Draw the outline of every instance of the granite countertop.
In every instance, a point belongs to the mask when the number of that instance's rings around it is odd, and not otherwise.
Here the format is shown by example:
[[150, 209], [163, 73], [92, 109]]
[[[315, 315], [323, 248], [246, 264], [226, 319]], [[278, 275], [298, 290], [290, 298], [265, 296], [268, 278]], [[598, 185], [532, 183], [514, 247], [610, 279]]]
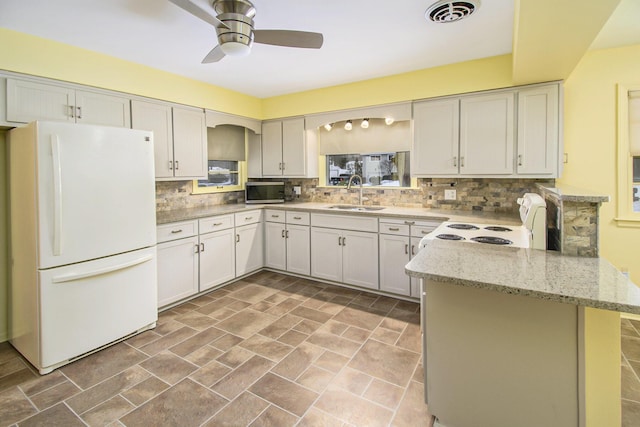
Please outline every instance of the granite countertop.
[[559, 200], [573, 202], [601, 203], [610, 201], [610, 196], [599, 194], [592, 191], [569, 186], [558, 184], [554, 187], [550, 187], [540, 184], [536, 184], [539, 189]]
[[157, 224], [164, 224], [174, 222], [190, 220], [245, 211], [249, 210], [266, 208], [270, 209], [351, 215], [372, 216], [376, 217], [397, 218], [430, 221], [450, 221], [484, 223], [507, 225], [521, 225], [521, 220], [517, 214], [499, 214], [491, 212], [473, 211], [440, 210], [425, 208], [397, 207], [385, 207], [381, 210], [369, 211], [355, 211], [335, 209], [329, 209], [336, 203], [299, 203], [293, 202], [281, 204], [239, 204], [208, 206], [196, 208], [158, 211], [156, 215]]
[[510, 294], [517, 294], [554, 301], [608, 310], [640, 314], [640, 288], [603, 258], [594, 258], [563, 256], [559, 252], [538, 250], [525, 248], [501, 247], [466, 243], [433, 240], [406, 265], [406, 271], [410, 276], [429, 279], [434, 281], [490, 290]]

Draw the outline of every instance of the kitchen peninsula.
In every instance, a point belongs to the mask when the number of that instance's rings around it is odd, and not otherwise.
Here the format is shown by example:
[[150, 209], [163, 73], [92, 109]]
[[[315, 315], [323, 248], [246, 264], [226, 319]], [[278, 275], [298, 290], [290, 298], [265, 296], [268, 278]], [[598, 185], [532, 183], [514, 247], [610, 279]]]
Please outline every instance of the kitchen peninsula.
[[608, 367], [619, 368], [619, 312], [640, 313], [640, 289], [604, 259], [566, 256], [551, 251], [454, 243], [436, 240], [430, 242], [407, 264], [406, 271], [411, 277], [423, 279], [423, 310], [425, 394], [430, 411], [445, 427], [486, 426], [602, 426], [602, 414], [619, 413], [619, 389], [601, 389], [601, 376], [612, 372]]

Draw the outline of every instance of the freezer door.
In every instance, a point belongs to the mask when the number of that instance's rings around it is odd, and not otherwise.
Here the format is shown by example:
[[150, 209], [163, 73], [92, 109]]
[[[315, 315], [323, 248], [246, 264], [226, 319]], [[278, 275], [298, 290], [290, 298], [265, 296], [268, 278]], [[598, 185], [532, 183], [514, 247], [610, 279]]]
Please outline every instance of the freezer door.
[[40, 312], [40, 358], [39, 363], [32, 361], [42, 373], [68, 360], [112, 342], [157, 322], [156, 247], [145, 249], [98, 260], [43, 271], [39, 272]]
[[69, 264], [125, 252], [154, 245], [156, 241], [155, 218], [155, 192], [152, 133], [147, 131], [62, 123], [39, 122], [37, 129], [37, 184], [39, 241], [38, 250], [40, 269]]

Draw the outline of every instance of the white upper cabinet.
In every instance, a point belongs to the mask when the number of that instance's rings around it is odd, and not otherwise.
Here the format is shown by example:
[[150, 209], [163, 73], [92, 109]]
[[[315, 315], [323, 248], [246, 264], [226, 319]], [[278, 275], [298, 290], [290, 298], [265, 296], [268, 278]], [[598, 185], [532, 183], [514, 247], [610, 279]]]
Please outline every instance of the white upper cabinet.
[[559, 130], [561, 121], [560, 96], [560, 84], [552, 83], [524, 87], [414, 102], [413, 107], [413, 126], [412, 175], [420, 177], [444, 176], [511, 177], [558, 177], [560, 173], [561, 137]]
[[546, 85], [518, 91], [517, 151], [516, 171], [520, 175], [536, 175], [559, 176], [558, 168], [560, 155], [559, 150], [559, 85]]
[[82, 90], [77, 90], [71, 87], [11, 78], [7, 78], [7, 103], [6, 118], [7, 122], [26, 123], [36, 120], [43, 120], [62, 121], [120, 127], [130, 127], [131, 123], [130, 106], [130, 99], [106, 93]]
[[460, 144], [458, 161], [460, 173], [466, 175], [489, 175], [502, 174], [507, 175], [513, 173], [514, 134], [514, 92], [499, 92], [465, 97], [460, 100]]
[[309, 177], [312, 172], [312, 162], [317, 161], [315, 150], [309, 150], [306, 135], [304, 118], [287, 119], [264, 122], [262, 126], [262, 176], [267, 177]]
[[132, 100], [132, 127], [135, 129], [150, 130], [154, 132], [155, 167], [156, 178], [160, 180], [191, 179], [205, 178], [207, 173], [206, 158], [207, 144], [203, 110], [173, 106], [163, 103]]
[[459, 98], [418, 102], [413, 105], [414, 132], [414, 140], [411, 170], [413, 174], [418, 176], [427, 175], [454, 175], [458, 173], [458, 167], [457, 163], [459, 139]]

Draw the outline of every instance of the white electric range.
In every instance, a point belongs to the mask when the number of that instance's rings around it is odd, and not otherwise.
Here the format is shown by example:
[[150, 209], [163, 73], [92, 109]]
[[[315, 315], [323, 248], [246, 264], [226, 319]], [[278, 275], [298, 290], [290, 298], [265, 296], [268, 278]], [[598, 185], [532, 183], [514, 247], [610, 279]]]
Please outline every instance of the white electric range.
[[546, 203], [540, 195], [533, 193], [525, 193], [522, 198], [517, 199], [522, 225], [485, 224], [447, 221], [442, 223], [433, 231], [423, 238], [420, 244], [420, 248], [424, 247], [428, 241], [438, 239], [474, 243], [499, 245], [546, 250]]

